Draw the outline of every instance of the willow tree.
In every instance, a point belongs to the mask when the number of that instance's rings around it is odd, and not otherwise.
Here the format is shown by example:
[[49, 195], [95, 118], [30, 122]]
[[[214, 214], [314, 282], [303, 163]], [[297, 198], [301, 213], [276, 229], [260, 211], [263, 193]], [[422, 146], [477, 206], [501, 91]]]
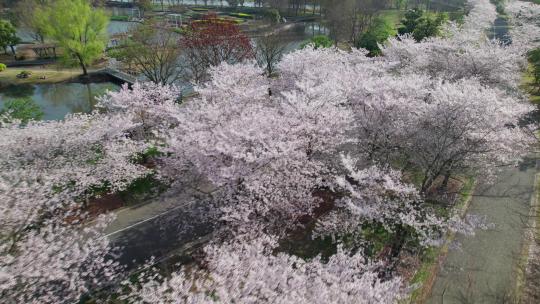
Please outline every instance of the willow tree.
[[38, 19], [42, 22], [41, 27], [44, 29], [45, 35], [56, 41], [63, 50], [63, 55], [67, 62], [75, 62], [79, 64], [83, 71], [83, 75], [87, 75], [87, 69], [90, 64], [101, 55], [107, 44], [107, 35], [106, 31], [108, 23], [108, 17], [104, 10], [92, 7], [88, 0], [58, 0], [38, 13]]

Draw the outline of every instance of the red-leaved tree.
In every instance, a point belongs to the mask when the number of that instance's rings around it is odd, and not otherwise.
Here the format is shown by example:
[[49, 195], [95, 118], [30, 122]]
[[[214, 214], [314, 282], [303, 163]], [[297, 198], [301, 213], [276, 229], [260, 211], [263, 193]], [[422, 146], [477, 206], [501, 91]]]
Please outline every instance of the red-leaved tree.
[[214, 12], [206, 15], [200, 20], [193, 21], [189, 26], [181, 42], [185, 52], [185, 60], [192, 80], [198, 83], [207, 78], [207, 71], [209, 67], [218, 66], [221, 62], [226, 62], [231, 64], [254, 58], [254, 52], [250, 40], [233, 21], [218, 17]]

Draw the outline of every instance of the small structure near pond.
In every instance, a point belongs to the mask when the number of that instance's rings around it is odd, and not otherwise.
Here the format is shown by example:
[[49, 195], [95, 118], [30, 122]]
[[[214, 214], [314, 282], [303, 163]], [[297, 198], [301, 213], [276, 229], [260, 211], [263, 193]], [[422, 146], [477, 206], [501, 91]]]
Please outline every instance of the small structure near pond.
[[57, 58], [57, 52], [56, 54], [57, 45], [53, 44], [39, 44], [35, 45], [32, 45], [28, 47], [27, 48], [31, 50], [35, 53], [38, 58]]

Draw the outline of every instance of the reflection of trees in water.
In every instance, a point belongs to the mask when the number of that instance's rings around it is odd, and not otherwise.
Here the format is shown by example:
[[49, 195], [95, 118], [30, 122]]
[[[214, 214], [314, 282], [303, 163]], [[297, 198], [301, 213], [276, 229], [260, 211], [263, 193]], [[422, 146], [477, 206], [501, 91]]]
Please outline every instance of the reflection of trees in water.
[[40, 86], [41, 96], [45, 104], [54, 106], [55, 107], [67, 107], [70, 113], [86, 113], [91, 111], [97, 103], [96, 96], [101, 96], [108, 90], [117, 90], [119, 87], [111, 83], [100, 83], [94, 84], [90, 83], [86, 84], [76, 83], [62, 83], [60, 84], [45, 85]]
[[96, 97], [104, 95], [107, 90], [118, 90], [119, 86], [108, 82], [103, 83], [90, 83], [86, 84], [78, 83], [36, 84], [12, 85], [2, 87], [0, 95], [0, 108], [6, 100], [21, 98], [29, 98], [39, 105], [45, 113], [44, 119], [62, 119], [66, 114], [73, 113], [88, 113], [94, 108], [97, 102]]
[[2, 95], [6, 98], [19, 98], [32, 97], [34, 94], [35, 90], [35, 86], [30, 84], [23, 84], [19, 85], [9, 85], [5, 87], [2, 88]]

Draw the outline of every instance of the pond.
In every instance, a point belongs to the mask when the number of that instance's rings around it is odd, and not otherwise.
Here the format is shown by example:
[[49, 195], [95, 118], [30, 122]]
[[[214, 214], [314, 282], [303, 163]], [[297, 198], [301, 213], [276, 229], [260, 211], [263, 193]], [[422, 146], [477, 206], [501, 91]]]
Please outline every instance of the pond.
[[[130, 29], [138, 24], [137, 22], [117, 21], [110, 21], [108, 25], [107, 30], [108, 35], [113, 35], [128, 32]], [[16, 28], [17, 35], [22, 41], [27, 42], [35, 42], [34, 37], [30, 31], [26, 29], [22, 28]]]
[[508, 20], [504, 17], [499, 16], [495, 21], [488, 34], [488, 38], [491, 39], [497, 39], [502, 43], [506, 45], [512, 44], [512, 40], [509, 33], [509, 28]]
[[132, 28], [138, 25], [138, 23], [136, 22], [116, 21], [110, 21], [108, 25], [107, 31], [109, 35], [113, 35], [127, 32]]
[[101, 83], [71, 83], [39, 84], [9, 85], [0, 89], [0, 109], [3, 108], [5, 102], [12, 99], [23, 98], [30, 98], [38, 105], [44, 113], [43, 119], [48, 120], [56, 120], [63, 119], [66, 114], [75, 113], [90, 113], [97, 103], [96, 97], [102, 95], [109, 90], [120, 90], [119, 86], [110, 82], [103, 82]]

